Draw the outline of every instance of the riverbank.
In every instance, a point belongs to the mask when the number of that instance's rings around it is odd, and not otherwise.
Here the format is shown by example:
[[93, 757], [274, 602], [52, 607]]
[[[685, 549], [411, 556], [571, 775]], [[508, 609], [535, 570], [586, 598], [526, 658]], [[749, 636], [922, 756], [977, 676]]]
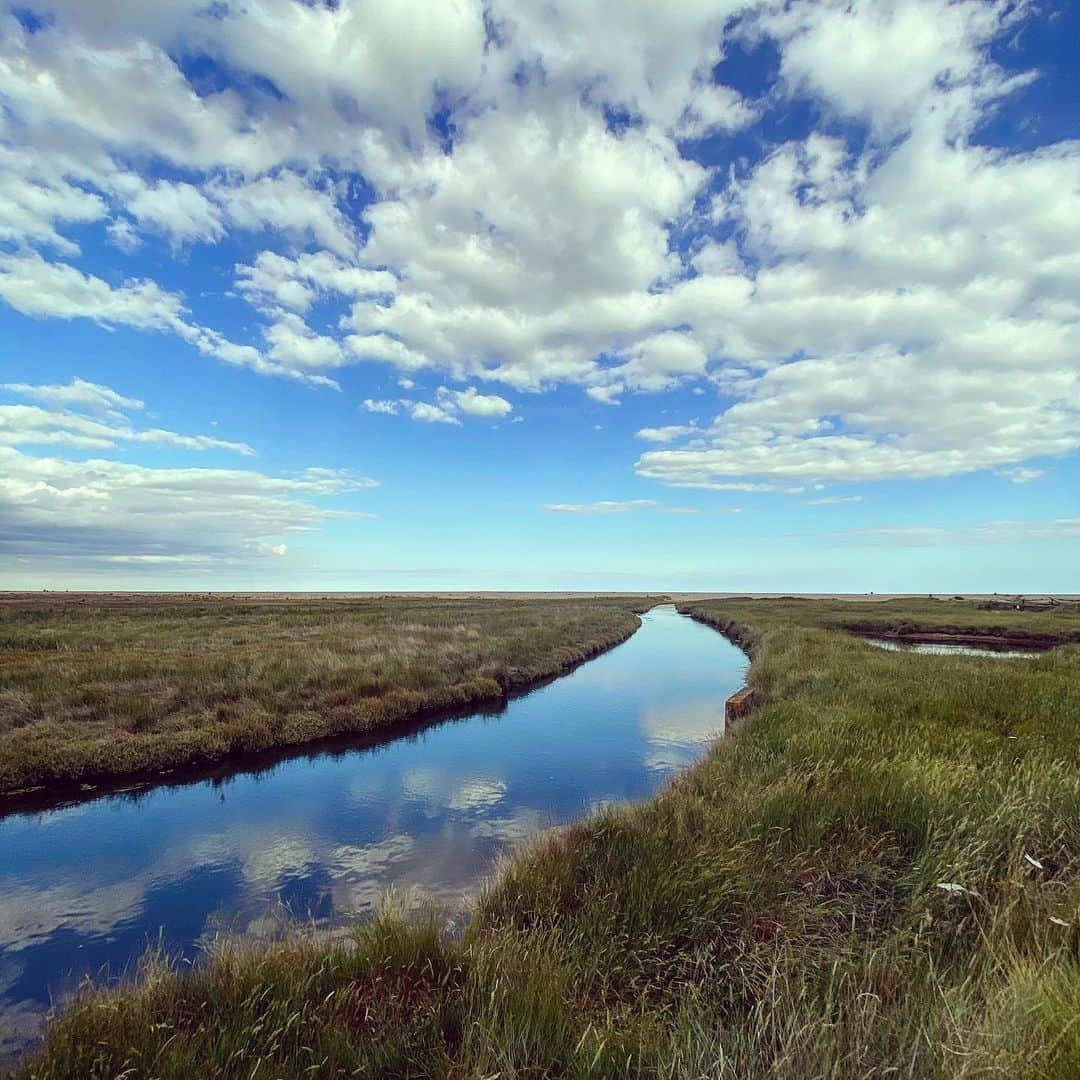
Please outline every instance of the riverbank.
[[293, 747], [340, 735], [385, 729], [430, 712], [482, 705], [561, 673], [627, 639], [640, 625], [636, 613], [652, 604], [643, 598], [473, 599], [390, 597], [366, 598], [262, 598], [66, 596], [41, 594], [31, 603], [0, 605], [0, 812], [42, 796], [66, 799], [98, 785], [150, 780], [174, 770], [239, 761], [280, 747]]
[[1080, 648], [1064, 647], [1022, 664], [964, 656], [914, 656], [883, 651], [829, 627], [834, 614], [804, 607], [795, 621], [767, 601], [686, 604], [691, 615], [728, 633], [750, 650], [757, 708], [701, 762], [648, 803], [602, 813], [533, 844], [489, 888], [462, 937], [447, 937], [434, 919], [409, 925], [391, 914], [334, 944], [299, 937], [262, 951], [223, 947], [213, 965], [181, 975], [151, 961], [136, 987], [119, 992], [89, 992], [59, 1018], [25, 1076], [187, 1076], [304, 1075], [838, 1076], [871, 1075], [1069, 1077], [1080, 1057], [1080, 718]]

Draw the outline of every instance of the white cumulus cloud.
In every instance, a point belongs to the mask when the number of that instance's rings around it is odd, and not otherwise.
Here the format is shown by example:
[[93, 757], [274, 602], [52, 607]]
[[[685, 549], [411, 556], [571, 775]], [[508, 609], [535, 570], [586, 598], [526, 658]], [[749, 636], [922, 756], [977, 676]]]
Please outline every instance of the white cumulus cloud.
[[[980, 138], [986, 121], [1043, 76], [1014, 63], [1006, 44], [1043, 10], [1008, 0], [687, 0], [677, 5], [479, 0], [325, 3], [255, 0], [242, 4], [29, 1], [0, 17], [0, 300], [29, 318], [80, 319], [177, 337], [202, 358], [318, 387], [337, 387], [341, 369], [445, 385], [430, 399], [392, 399], [401, 415], [436, 424], [510, 417], [512, 394], [570, 387], [607, 406], [690, 387], [716, 414], [683, 422], [658, 403], [656, 423], [640, 427], [639, 476], [674, 487], [756, 491], [993, 471], [1023, 483], [1036, 460], [1060, 458], [1080, 450], [1080, 140], [996, 146]], [[128, 269], [129, 251], [163, 241], [178, 255], [200, 246], [230, 262], [204, 284], [244, 312], [227, 333], [216, 325], [218, 298]], [[765, 42], [779, 63], [772, 85], [750, 95], [715, 78], [730, 50]], [[823, 118], [815, 131], [756, 122], [802, 114]], [[91, 242], [116, 266], [79, 262]]]

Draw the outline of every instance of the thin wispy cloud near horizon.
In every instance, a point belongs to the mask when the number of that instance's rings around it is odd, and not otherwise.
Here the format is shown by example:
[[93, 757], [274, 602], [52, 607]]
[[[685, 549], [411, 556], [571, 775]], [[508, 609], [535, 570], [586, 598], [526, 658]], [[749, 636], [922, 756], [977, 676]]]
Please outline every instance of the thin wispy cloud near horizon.
[[1076, 589], [1073, 521], [1080, 508], [1080, 123], [1076, 111], [1078, 12], [1073, 5], [985, 0], [689, 0], [678, 5], [449, 1], [185, 0], [23, 0], [0, 13], [0, 587], [387, 588], [370, 566], [443, 567], [430, 581], [441, 588], [612, 587], [799, 590]]

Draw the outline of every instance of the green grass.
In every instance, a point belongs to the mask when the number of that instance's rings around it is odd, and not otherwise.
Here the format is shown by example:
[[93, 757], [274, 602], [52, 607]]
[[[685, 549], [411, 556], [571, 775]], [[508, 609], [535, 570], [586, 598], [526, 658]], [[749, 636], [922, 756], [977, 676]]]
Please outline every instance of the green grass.
[[218, 761], [232, 755], [300, 744], [327, 736], [382, 728], [426, 710], [480, 703], [557, 673], [630, 635], [637, 626], [641, 598], [470, 599], [389, 597], [364, 599], [221, 599], [166, 596], [69, 598], [57, 595], [10, 599], [0, 606], [0, 796], [31, 787], [53, 788]]
[[[1076, 1077], [1080, 1055], [1080, 647], [1067, 646], [1030, 661], [890, 653], [832, 629], [838, 605], [805, 603], [793, 620], [789, 602], [724, 601], [684, 605], [697, 617], [741, 639], [753, 652], [751, 679], [764, 703], [702, 761], [648, 803], [603, 813], [537, 841], [510, 864], [487, 891], [463, 934], [451, 938], [433, 917], [411, 925], [390, 913], [345, 941], [321, 942], [303, 936], [262, 950], [223, 945], [212, 965], [181, 975], [154, 959], [131, 988], [88, 990], [53, 1022], [41, 1053], [25, 1065], [25, 1077], [337, 1076], [500, 1077]], [[1013, 613], [1012, 628], [1042, 616]]]

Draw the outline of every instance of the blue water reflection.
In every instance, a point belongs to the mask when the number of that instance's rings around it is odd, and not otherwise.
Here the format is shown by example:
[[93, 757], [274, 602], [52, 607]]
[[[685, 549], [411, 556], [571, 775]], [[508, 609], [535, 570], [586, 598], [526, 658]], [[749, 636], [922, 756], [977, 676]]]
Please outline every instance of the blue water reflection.
[[86, 973], [120, 972], [154, 940], [190, 956], [221, 930], [254, 935], [274, 933], [286, 914], [326, 924], [371, 912], [390, 887], [411, 902], [430, 897], [454, 909], [467, 903], [498, 856], [538, 830], [581, 815], [600, 804], [645, 798], [675, 771], [687, 766], [722, 729], [724, 700], [742, 681], [746, 658], [718, 634], [664, 607], [646, 614], [643, 627], [628, 642], [565, 677], [510, 703], [504, 712], [434, 725], [413, 736], [356, 751], [296, 757], [259, 772], [149, 791], [137, 799], [113, 797], [34, 815], [15, 815], [0, 821], [0, 1037], [8, 1054], [31, 1038], [50, 999], [69, 991]]

